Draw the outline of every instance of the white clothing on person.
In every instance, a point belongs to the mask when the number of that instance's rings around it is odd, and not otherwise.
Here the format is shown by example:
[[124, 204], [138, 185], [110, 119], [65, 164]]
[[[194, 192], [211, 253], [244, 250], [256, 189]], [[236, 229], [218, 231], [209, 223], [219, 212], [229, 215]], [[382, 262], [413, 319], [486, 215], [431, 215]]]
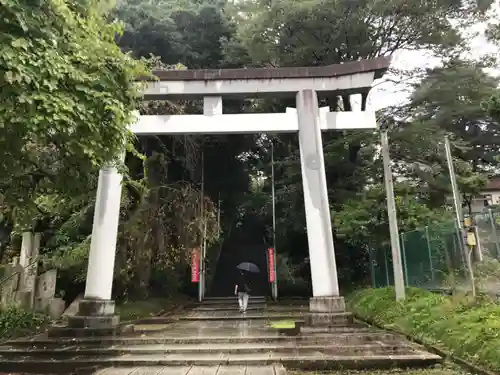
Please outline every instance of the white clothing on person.
[[239, 307], [241, 311], [246, 312], [248, 305], [249, 298], [249, 294], [244, 292], [238, 292], [238, 299]]

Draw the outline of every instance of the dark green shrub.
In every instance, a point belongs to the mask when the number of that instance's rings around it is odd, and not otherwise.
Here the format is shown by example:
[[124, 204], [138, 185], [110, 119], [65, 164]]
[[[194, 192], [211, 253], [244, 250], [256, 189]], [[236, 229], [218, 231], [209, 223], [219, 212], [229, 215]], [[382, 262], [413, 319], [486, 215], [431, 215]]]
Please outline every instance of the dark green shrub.
[[0, 338], [7, 338], [21, 334], [35, 331], [41, 328], [48, 320], [46, 316], [28, 311], [16, 306], [10, 306], [1, 310], [0, 311]]

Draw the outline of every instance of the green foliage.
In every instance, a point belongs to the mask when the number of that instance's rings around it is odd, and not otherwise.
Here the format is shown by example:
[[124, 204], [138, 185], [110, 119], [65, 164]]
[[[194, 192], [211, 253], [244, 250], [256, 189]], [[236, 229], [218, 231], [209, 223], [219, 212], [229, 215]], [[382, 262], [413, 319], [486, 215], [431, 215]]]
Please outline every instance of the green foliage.
[[[418, 1], [371, 1], [358, 2], [338, 0], [321, 1], [315, 0], [302, 1], [288, 0], [273, 1], [248, 0], [235, 3], [228, 13], [238, 24], [235, 40], [240, 41], [239, 50], [235, 46], [235, 59], [248, 66], [294, 66], [323, 65], [393, 54], [402, 49], [433, 51], [445, 62], [440, 68], [423, 72], [424, 80], [414, 85], [415, 93], [408, 105], [401, 108], [393, 108], [379, 112], [379, 122], [389, 124], [391, 155], [394, 161], [394, 174], [409, 183], [396, 191], [401, 230], [409, 230], [443, 219], [443, 210], [450, 187], [442, 142], [445, 132], [454, 134], [454, 154], [460, 189], [470, 197], [484, 185], [483, 171], [495, 164], [491, 151], [496, 150], [495, 124], [478, 104], [496, 86], [496, 80], [485, 74], [475, 62], [462, 61], [456, 58], [466, 42], [461, 36], [461, 28], [484, 18], [491, 1], [456, 2], [442, 1], [422, 3]], [[382, 243], [388, 240], [388, 231], [384, 190], [380, 184], [383, 180], [382, 164], [377, 148], [379, 141], [377, 133], [357, 131], [323, 133], [323, 144], [332, 220], [337, 236], [335, 240], [338, 255], [349, 251], [344, 243], [367, 246], [369, 242]], [[276, 180], [277, 241], [298, 259], [306, 258], [305, 225], [299, 153], [296, 137], [280, 134], [275, 140]], [[335, 110], [352, 110], [348, 98], [326, 98], [319, 104]], [[268, 101], [257, 105], [259, 110], [282, 111], [285, 106], [293, 106], [293, 102]], [[251, 202], [265, 208], [263, 214], [271, 216], [270, 198], [264, 205], [261, 198]], [[269, 160], [269, 148], [263, 147], [259, 150], [262, 160]], [[241, 45], [247, 52], [246, 56], [241, 55]], [[269, 176], [269, 166], [264, 171]]]
[[310, 285], [306, 279], [300, 275], [298, 266], [292, 264], [284, 251], [277, 256], [276, 263], [276, 274], [278, 282], [278, 295], [283, 297], [290, 296], [310, 296]]
[[40, 194], [56, 190], [70, 195], [87, 190], [88, 181], [96, 167], [111, 161], [122, 152], [125, 146], [131, 147], [131, 135], [128, 130], [132, 112], [137, 106], [139, 93], [133, 79], [146, 73], [139, 64], [121, 51], [114, 41], [116, 33], [120, 32], [120, 25], [116, 23], [107, 24], [99, 2], [90, 2], [85, 6], [70, 0], [29, 1], [23, 0], [1, 0], [2, 19], [0, 30], [0, 87], [0, 148], [2, 152], [2, 162], [0, 166], [0, 185], [5, 201], [27, 207]]
[[409, 103], [403, 106], [384, 110], [381, 119], [391, 127], [390, 137], [391, 157], [396, 163], [395, 172], [418, 184], [421, 195], [425, 195], [426, 202], [432, 207], [444, 205], [446, 201], [445, 197], [451, 194], [451, 188], [443, 141], [445, 134], [449, 135], [459, 188], [466, 203], [470, 203], [471, 197], [477, 194], [485, 184], [487, 175], [498, 164], [497, 151], [500, 144], [498, 136], [498, 120], [489, 115], [482, 102], [491, 96], [498, 84], [498, 80], [486, 74], [477, 62], [454, 59], [440, 67], [429, 70], [423, 80], [415, 85]]
[[457, 27], [472, 23], [482, 17], [491, 3], [471, 1], [464, 4], [458, 1], [436, 1], [423, 3], [418, 0], [405, 1], [397, 0], [384, 1], [312, 0], [303, 1], [291, 0], [282, 0], [270, 2], [265, 0], [247, 0], [237, 2], [233, 16], [239, 24], [238, 37], [247, 50], [255, 65], [289, 66], [324, 65], [363, 58], [371, 58], [381, 55], [389, 55], [400, 49], [429, 49], [441, 52], [453, 50], [460, 46], [462, 41]]
[[152, 54], [161, 58], [162, 62], [166, 64], [174, 64], [181, 63], [192, 69], [197, 68], [215, 68], [220, 66], [224, 59], [223, 50], [223, 42], [228, 40], [231, 35], [231, 28], [223, 11], [224, 1], [207, 1], [137, 0], [127, 0], [119, 3], [112, 14], [125, 23], [125, 32], [118, 42], [124, 49], [132, 51], [135, 56], [146, 57]]
[[66, 244], [57, 247], [54, 251], [42, 258], [47, 268], [56, 268], [61, 271], [70, 273], [73, 281], [77, 282], [81, 282], [85, 281], [88, 262], [88, 256], [90, 248], [90, 235], [84, 240], [79, 243], [76, 239], [68, 238]]
[[[401, 230], [409, 230], [441, 220], [449, 184], [441, 141], [445, 132], [452, 135], [455, 164], [461, 191], [471, 196], [484, 185], [484, 171], [496, 166], [498, 112], [493, 98], [481, 108], [478, 103], [494, 94], [498, 82], [485, 74], [476, 64], [454, 58], [465, 50], [460, 28], [482, 19], [492, 1], [409, 1], [281, 0], [272, 2], [257, 0], [232, 1], [220, 0], [124, 0], [111, 10], [108, 1], [53, 0], [32, 3], [25, 0], [0, 0], [1, 11], [7, 15], [0, 29], [0, 86], [8, 88], [0, 93], [0, 145], [3, 155], [0, 173], [0, 235], [0, 259], [12, 255], [20, 230], [35, 223], [43, 235], [43, 250], [47, 265], [56, 266], [75, 283], [84, 281], [90, 240], [96, 183], [96, 168], [131, 140], [126, 128], [131, 110], [139, 108], [142, 114], [200, 113], [201, 102], [156, 102], [138, 104], [134, 78], [146, 69], [121, 51], [143, 58], [154, 56], [144, 63], [149, 68], [221, 68], [239, 66], [323, 65], [395, 53], [402, 49], [437, 51], [446, 64], [426, 73], [426, 79], [414, 87], [415, 91], [408, 106], [384, 111], [379, 118], [391, 126], [391, 150], [395, 173], [409, 183], [395, 185]], [[182, 287], [188, 277], [189, 248], [199, 244], [206, 223], [209, 244], [222, 240], [217, 236], [238, 219], [241, 212], [257, 212], [268, 226], [267, 238], [271, 232], [270, 178], [254, 191], [249, 191], [257, 160], [268, 178], [270, 149], [253, 136], [188, 136], [139, 138], [135, 145], [147, 158], [128, 157], [117, 249], [115, 294], [146, 294], [151, 287], [169, 293]], [[378, 134], [371, 132], [330, 132], [323, 136], [329, 193], [338, 259], [355, 249], [365, 249], [368, 242], [385, 243], [388, 237], [381, 163], [378, 155]], [[286, 264], [279, 264], [280, 289], [307, 290], [307, 254], [299, 149], [295, 134], [275, 137], [277, 225], [277, 248], [286, 254]], [[236, 102], [227, 100], [224, 105], [226, 113], [281, 111], [290, 103], [279, 100]], [[321, 103], [334, 110], [351, 110], [348, 99], [329, 98]], [[203, 168], [205, 214], [201, 214], [200, 182]], [[114, 41], [121, 26], [114, 19], [123, 22], [123, 33]], [[219, 259], [216, 245], [209, 259]], [[216, 230], [217, 208], [223, 213]]]
[[[500, 122], [500, 90], [495, 90], [489, 97], [485, 98], [481, 104], [483, 109], [492, 117], [495, 121]], [[498, 133], [498, 126], [496, 129]]]
[[40, 329], [48, 320], [46, 316], [28, 311], [16, 306], [11, 306], [0, 310], [0, 338], [8, 338], [20, 334], [27, 334]]
[[[459, 141], [456, 148], [456, 156], [465, 161], [476, 171], [486, 164], [497, 164], [495, 159], [500, 142], [498, 138], [498, 122], [488, 116], [481, 102], [492, 95], [496, 90], [498, 83], [497, 79], [485, 73], [481, 64], [462, 60], [452, 60], [444, 66], [431, 70], [428, 75], [416, 89], [412, 95], [410, 106], [418, 122], [424, 122], [437, 128], [454, 134]], [[464, 186], [470, 185], [469, 181], [464, 181]], [[456, 173], [461, 174], [459, 169]]]
[[[359, 194], [358, 198], [349, 200], [343, 204], [341, 211], [331, 212], [337, 236], [355, 245], [381, 246], [388, 243], [388, 223], [386, 197], [385, 189], [382, 184], [368, 186], [365, 192]], [[399, 228], [401, 232], [410, 231], [427, 225], [431, 225], [446, 220], [449, 216], [442, 210], [430, 209], [418, 196], [416, 189], [410, 185], [400, 183], [395, 186], [395, 198], [398, 216]]]
[[450, 363], [446, 363], [443, 365], [438, 365], [431, 368], [419, 369], [401, 369], [379, 370], [365, 371], [367, 370], [346, 370], [327, 372], [328, 373], [323, 372], [295, 371], [290, 372], [291, 375], [366, 375], [470, 375], [470, 374], [457, 366]]
[[407, 299], [402, 302], [396, 302], [393, 288], [359, 290], [349, 297], [349, 305], [351, 310], [362, 318], [383, 326], [395, 329], [442, 348], [457, 356], [487, 367], [495, 371], [500, 370], [500, 360], [498, 353], [500, 346], [500, 305], [486, 299], [471, 300], [464, 297], [447, 297], [414, 288], [407, 289]]

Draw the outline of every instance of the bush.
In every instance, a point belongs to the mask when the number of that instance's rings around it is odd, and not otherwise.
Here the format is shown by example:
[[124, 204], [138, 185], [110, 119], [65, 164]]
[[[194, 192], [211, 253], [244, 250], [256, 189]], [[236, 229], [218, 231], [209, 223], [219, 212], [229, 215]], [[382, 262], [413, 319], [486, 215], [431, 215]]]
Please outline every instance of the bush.
[[489, 299], [479, 298], [475, 300], [465, 297], [450, 297], [439, 295], [415, 288], [408, 288], [405, 302], [396, 302], [393, 288], [365, 289], [354, 293], [348, 299], [349, 308], [361, 318], [388, 328], [392, 328], [428, 343], [441, 348], [456, 356], [487, 367], [494, 370], [500, 371], [500, 306]]
[[48, 320], [46, 316], [28, 311], [16, 306], [10, 306], [1, 310], [0, 311], [0, 338], [9, 338], [15, 336], [32, 332], [41, 328]]
[[307, 297], [311, 295], [311, 283], [299, 276], [299, 271], [300, 265], [293, 265], [287, 256], [281, 253], [277, 258], [276, 272], [278, 283], [278, 295], [281, 297], [303, 297], [301, 296]]

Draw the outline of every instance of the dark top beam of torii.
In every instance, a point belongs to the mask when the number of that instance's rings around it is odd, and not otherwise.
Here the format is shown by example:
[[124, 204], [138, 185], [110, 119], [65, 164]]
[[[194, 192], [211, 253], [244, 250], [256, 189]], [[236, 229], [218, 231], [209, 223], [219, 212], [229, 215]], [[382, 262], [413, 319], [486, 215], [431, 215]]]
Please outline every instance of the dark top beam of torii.
[[391, 61], [391, 57], [381, 57], [374, 59], [357, 61], [325, 66], [303, 67], [255, 68], [192, 70], [153, 70], [153, 77], [142, 77], [138, 81], [146, 81], [145, 100], [170, 99], [174, 98], [185, 99], [189, 97], [220, 96], [258, 97], [267, 96], [279, 97], [295, 95], [298, 90], [308, 88], [317, 91], [318, 95], [336, 93], [340, 95], [365, 93], [369, 91], [374, 80], [382, 77], [389, 67]]

